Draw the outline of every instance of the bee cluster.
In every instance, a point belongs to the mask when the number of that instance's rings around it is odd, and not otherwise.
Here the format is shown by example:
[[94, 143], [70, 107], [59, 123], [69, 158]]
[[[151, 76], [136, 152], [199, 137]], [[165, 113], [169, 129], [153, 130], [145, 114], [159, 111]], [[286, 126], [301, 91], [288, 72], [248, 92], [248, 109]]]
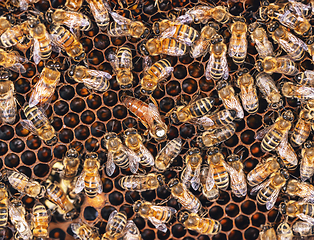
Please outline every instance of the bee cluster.
[[314, 149], [311, 132], [314, 122], [314, 73], [313, 69], [314, 45], [311, 21], [314, 9], [314, 2], [288, 1], [205, 2], [120, 0], [108, 2], [103, 0], [5, 0], [0, 3], [0, 137], [1, 174], [0, 191], [0, 239], [34, 239], [56, 238], [63, 239], [174, 239], [286, 239], [314, 235], [314, 187], [311, 180], [314, 173]]

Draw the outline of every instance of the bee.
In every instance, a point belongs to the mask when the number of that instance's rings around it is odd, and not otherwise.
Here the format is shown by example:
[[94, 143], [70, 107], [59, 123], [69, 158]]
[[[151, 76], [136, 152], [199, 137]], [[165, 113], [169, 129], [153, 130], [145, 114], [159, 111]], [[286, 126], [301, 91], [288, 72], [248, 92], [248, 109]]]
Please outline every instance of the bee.
[[241, 17], [236, 17], [232, 20], [234, 21], [230, 28], [231, 32], [231, 36], [229, 46], [228, 53], [230, 57], [232, 57], [233, 60], [235, 64], [242, 64], [244, 61], [246, 57], [247, 53], [247, 37], [246, 39], [247, 31], [247, 26], [245, 18]]
[[9, 202], [8, 193], [5, 185], [3, 184], [5, 183], [0, 183], [0, 229], [2, 229], [2, 230], [7, 226], [8, 220], [8, 212]]
[[65, 51], [68, 55], [70, 57], [76, 62], [80, 62], [81, 60], [85, 59], [86, 55], [84, 49], [82, 45], [74, 35], [68, 30], [62, 26], [58, 25], [53, 25], [53, 23], [50, 27], [50, 33], [53, 40], [57, 46], [58, 46]]
[[253, 187], [257, 185], [262, 183], [267, 177], [276, 172], [282, 167], [282, 164], [280, 159], [276, 157], [272, 156], [269, 157], [261, 159], [263, 160], [257, 164], [256, 167], [247, 174], [247, 181], [250, 186]]
[[75, 148], [70, 148], [66, 153], [62, 161], [63, 165], [63, 169], [61, 175], [62, 178], [67, 179], [74, 179], [78, 172], [78, 169], [80, 165], [79, 153], [78, 152]]
[[17, 51], [6, 51], [2, 49], [0, 49], [0, 66], [2, 66], [11, 70], [17, 72], [25, 73], [26, 71], [25, 67], [22, 64], [25, 60], [22, 56], [21, 57]]
[[314, 192], [314, 186], [302, 180], [302, 182], [294, 179], [292, 179], [288, 181], [286, 188], [286, 192], [291, 196], [297, 196], [304, 199], [303, 200], [303, 201], [308, 202], [313, 202]]
[[124, 132], [124, 136], [125, 146], [127, 147], [133, 151], [137, 154], [139, 159], [139, 163], [140, 163], [144, 166], [150, 167], [154, 165], [154, 158], [148, 149], [144, 146], [142, 137], [135, 128], [129, 128]]
[[175, 138], [167, 143], [158, 153], [155, 159], [155, 168], [159, 171], [164, 171], [169, 168], [169, 167], [173, 161], [179, 154], [181, 152], [182, 146], [182, 142], [181, 138]]
[[298, 2], [294, 0], [288, 0], [290, 1], [286, 3], [284, 9], [290, 10], [292, 12], [298, 16], [307, 18], [311, 17], [312, 13], [312, 9], [311, 4], [312, 6], [312, 2], [311, 0], [309, 4], [305, 4], [301, 2]]
[[202, 160], [201, 151], [197, 148], [193, 148], [188, 150], [187, 154], [185, 156], [185, 167], [181, 175], [181, 180], [184, 185], [188, 188], [188, 187], [192, 186], [193, 189], [196, 190], [199, 188], [200, 184], [200, 175]]
[[130, 48], [126, 47], [123, 47], [119, 48], [116, 54], [110, 54], [109, 58], [112, 66], [114, 70], [116, 73], [116, 79], [118, 83], [122, 89], [129, 89], [132, 87], [133, 83], [133, 76], [132, 71], [131, 71], [133, 67], [132, 58], [132, 53]]
[[86, 154], [83, 169], [81, 175], [79, 176], [75, 185], [74, 192], [77, 193], [81, 192], [84, 189], [87, 196], [91, 198], [95, 198], [97, 194], [101, 194], [102, 192], [102, 182], [99, 173], [100, 163], [98, 158], [98, 154], [94, 152]]
[[109, 36], [118, 37], [125, 36], [129, 36], [135, 38], [143, 38], [147, 37], [150, 31], [149, 30], [141, 21], [136, 21], [128, 19], [120, 15], [115, 12], [110, 12], [111, 16], [115, 20], [109, 24], [108, 28], [108, 32]]
[[297, 155], [292, 147], [288, 141], [288, 137], [287, 136], [283, 138], [277, 148], [275, 149], [279, 157], [281, 158], [287, 169], [292, 170], [293, 170], [297, 167], [298, 163], [298, 159]]
[[124, 96], [122, 100], [122, 102], [127, 108], [131, 112], [140, 119], [142, 123], [148, 130], [150, 134], [156, 141], [160, 141], [166, 138], [166, 135], [168, 130], [167, 125], [163, 122], [156, 106], [152, 103], [147, 104], [136, 98], [128, 96]]
[[79, 12], [73, 11], [69, 11], [61, 9], [56, 9], [55, 11], [49, 10], [46, 13], [46, 18], [48, 22], [57, 25], [64, 25], [71, 29], [73, 29], [83, 31], [88, 31], [92, 29], [92, 23], [90, 19], [85, 15]]
[[259, 102], [253, 77], [249, 74], [249, 70], [247, 69], [240, 69], [238, 73], [237, 74], [238, 77], [236, 82], [241, 91], [240, 93], [240, 97], [243, 105], [243, 107], [248, 113], [253, 114], [257, 112], [259, 107]]
[[283, 103], [282, 97], [277, 87], [275, 82], [270, 75], [264, 72], [261, 72], [256, 75], [256, 82], [255, 80], [256, 86], [257, 86], [271, 108], [276, 109], [282, 107]]
[[93, 16], [94, 16], [95, 21], [99, 28], [100, 28], [103, 30], [107, 28], [110, 22], [110, 18], [109, 11], [111, 11], [109, 6], [105, 1], [99, 0], [86, 0], [87, 4], [88, 3]]
[[69, 70], [68, 75], [72, 78], [77, 82], [80, 83], [84, 83], [87, 87], [96, 91], [104, 92], [108, 90], [110, 86], [110, 82], [109, 81], [112, 77], [110, 74], [104, 71], [95, 70], [89, 69], [84, 66], [80, 65], [78, 66], [72, 65]]
[[291, 138], [291, 142], [293, 145], [294, 146], [299, 146], [303, 144], [309, 136], [311, 131], [311, 120], [309, 116], [309, 114], [307, 110], [302, 109], [299, 114], [298, 122], [296, 124], [292, 133]]
[[202, 192], [205, 197], [210, 201], [216, 201], [219, 197], [219, 190], [215, 182], [213, 174], [213, 170], [209, 167], [210, 166], [206, 164], [202, 166], [200, 174], [200, 180], [202, 187]]
[[33, 236], [39, 238], [48, 238], [49, 232], [48, 234], [49, 220], [49, 214], [44, 205], [38, 201], [38, 202], [35, 203], [32, 210], [32, 217], [33, 227], [32, 232], [33, 230]]
[[[307, 100], [307, 101], [304, 107], [306, 111], [307, 110], [309, 112], [307, 113], [310, 119], [313, 120], [314, 116], [314, 99], [311, 99]], [[314, 129], [314, 125], [312, 124], [311, 123], [312, 129], [312, 130]]]
[[25, 240], [29, 240], [33, 239], [33, 235], [30, 227], [25, 218], [26, 212], [26, 211], [21, 200], [14, 199], [8, 204], [9, 210], [9, 214], [11, 223], [13, 224], [16, 230], [15, 236], [15, 239], [19, 239], [21, 238]]
[[189, 46], [191, 46], [199, 37], [199, 33], [194, 28], [184, 24], [182, 24], [178, 22], [165, 19], [162, 20], [154, 22], [152, 29], [153, 31], [157, 36], [163, 33], [165, 37], [165, 35], [170, 38], [170, 37], [175, 39], [180, 42]]
[[234, 154], [231, 154], [233, 155], [228, 156], [226, 160], [227, 160], [227, 163], [224, 161], [221, 162], [224, 164], [226, 170], [229, 174], [230, 178], [230, 184], [232, 192], [236, 197], [240, 198], [246, 196], [247, 192], [247, 188], [246, 177], [243, 170], [243, 162], [242, 164], [241, 159], [238, 155]]
[[282, 223], [279, 224], [276, 230], [277, 238], [279, 240], [292, 240], [294, 235], [293, 234], [292, 228], [290, 226], [286, 218]]
[[135, 224], [132, 220], [129, 220], [126, 225], [124, 231], [124, 235], [123, 240], [142, 240], [141, 234], [139, 230]]
[[229, 110], [233, 109], [237, 111], [236, 115], [236, 119], [243, 119], [244, 115], [244, 112], [241, 104], [237, 96], [236, 96], [234, 88], [226, 81], [219, 81], [217, 84], [217, 89], [219, 97], [222, 101], [225, 108], [225, 109]]
[[11, 28], [12, 24], [7, 17], [1, 16], [0, 19], [0, 37], [7, 29]]
[[20, 193], [25, 194], [28, 196], [36, 198], [43, 198], [45, 194], [45, 187], [43, 186], [39, 183], [35, 181], [31, 180], [25, 175], [22, 173], [15, 171], [5, 169], [2, 173], [9, 182], [13, 188], [20, 192]]
[[311, 57], [312, 55], [312, 61], [314, 61], [314, 36], [310, 36], [306, 41], [307, 46], [308, 48], [308, 52]]
[[275, 230], [272, 226], [271, 224], [267, 224], [265, 225], [261, 225], [261, 230], [259, 234], [259, 236], [260, 240], [277, 240], [277, 235]]
[[84, 0], [66, 0], [66, 3], [64, 4], [66, 8], [67, 9], [68, 9], [72, 11], [78, 11], [80, 9], [82, 5]]
[[271, 174], [270, 178], [266, 181], [259, 185], [254, 187], [251, 191], [251, 193], [257, 192], [258, 190], [257, 197], [257, 202], [261, 205], [266, 205], [266, 209], [269, 210], [273, 207], [276, 201], [281, 189], [283, 188], [286, 183], [286, 182], [289, 177], [287, 170], [283, 169], [281, 170]]
[[74, 206], [70, 200], [69, 199], [69, 198], [58, 185], [50, 182], [47, 186], [46, 188], [47, 198], [49, 200], [56, 205], [57, 205], [58, 210], [63, 214], [63, 218], [66, 220], [71, 220], [76, 214], [77, 216], [77, 212]]
[[202, 147], [209, 147], [220, 144], [221, 143], [227, 140], [233, 136], [236, 130], [236, 125], [233, 123], [229, 123], [231, 124], [224, 125], [218, 128], [215, 128], [209, 131], [206, 131], [202, 133], [202, 135], [197, 137], [197, 143]]
[[6, 48], [12, 47], [18, 44], [18, 43], [22, 43], [25, 38], [25, 36], [27, 33], [27, 23], [26, 21], [20, 24], [17, 24], [9, 28], [8, 28], [1, 34], [0, 39], [1, 45]]
[[165, 206], [161, 206], [153, 205], [152, 203], [145, 201], [143, 201], [139, 200], [135, 202], [133, 206], [133, 210], [134, 212], [139, 214], [142, 218], [147, 219], [159, 230], [163, 232], [167, 232], [166, 222], [167, 223], [168, 223], [176, 212], [177, 212], [174, 208]]
[[[148, 69], [146, 70], [145, 68], [145, 73], [143, 77], [140, 81], [141, 88], [140, 90], [144, 95], [148, 95], [152, 94], [157, 87], [160, 82], [164, 80], [168, 77], [170, 76], [174, 69], [171, 65], [171, 63], [166, 59], [162, 59], [153, 64], [152, 66], [148, 67], [148, 64], [146, 64]], [[148, 59], [150, 59], [149, 56]]]
[[276, 146], [277, 148], [283, 140], [288, 138], [288, 133], [291, 128], [292, 124], [293, 119], [294, 121], [294, 116], [291, 110], [287, 110], [283, 112], [283, 114], [276, 119], [275, 123], [268, 127], [259, 131], [256, 136], [256, 139], [262, 139], [261, 147], [263, 151], [267, 151], [269, 152], [275, 150]]
[[211, 44], [211, 41], [213, 38], [217, 33], [219, 29], [219, 25], [218, 24], [213, 22], [209, 22], [206, 26], [203, 27], [201, 31], [200, 38], [195, 41], [194, 42], [191, 47], [190, 52], [191, 57], [194, 58], [198, 58], [202, 56], [205, 56], [209, 49]]
[[179, 213], [178, 217], [178, 221], [180, 222], [189, 230], [195, 231], [201, 234], [207, 235], [211, 235], [219, 233], [221, 229], [221, 225], [219, 221], [213, 220], [209, 218], [203, 218], [198, 215], [199, 214], [194, 213], [190, 213], [186, 211], [184, 211]]
[[195, 99], [197, 99], [197, 95], [192, 98], [192, 99], [189, 104], [184, 105], [180, 106], [177, 106], [167, 113], [166, 117], [170, 116], [170, 117], [172, 121], [173, 122], [177, 124], [181, 122], [187, 122], [193, 120], [193, 119], [201, 117], [209, 112], [213, 106], [215, 101], [215, 99], [211, 97], [202, 98], [198, 100]]
[[296, 233], [302, 237], [310, 236], [314, 234], [314, 231], [313, 224], [308, 222], [302, 221], [297, 221], [293, 224], [292, 228], [294, 233]]
[[212, 38], [210, 47], [209, 51], [210, 53], [210, 57], [206, 67], [205, 74], [206, 78], [209, 79], [213, 78], [214, 80], [218, 80], [222, 79], [224, 80], [228, 79], [229, 75], [229, 71], [228, 66], [226, 55], [227, 51], [227, 47], [225, 43], [223, 42], [223, 38], [221, 35], [217, 35]]
[[313, 142], [309, 141], [308, 141], [306, 142], [305, 142], [303, 147], [301, 151], [300, 173], [300, 174], [302, 182], [303, 181], [305, 181], [313, 176], [314, 172], [314, 149]]
[[122, 237], [123, 232], [127, 222], [127, 216], [125, 212], [124, 211], [120, 212], [118, 212], [115, 210], [110, 214], [106, 228], [106, 231], [102, 237], [102, 240], [117, 239], [121, 237]]
[[0, 70], [0, 119], [4, 122], [9, 124], [13, 124], [14, 123], [16, 119], [17, 111], [16, 101], [14, 97], [14, 86], [13, 82], [9, 80], [9, 72], [4, 70]]
[[250, 32], [250, 36], [252, 41], [255, 45], [255, 47], [258, 53], [260, 58], [264, 58], [268, 56], [274, 56], [274, 51], [272, 43], [269, 41], [267, 33], [260, 23], [256, 22], [254, 22], [248, 26], [248, 31]]
[[307, 100], [312, 99], [314, 98], [314, 88], [310, 86], [297, 84], [292, 82], [285, 82], [282, 86], [282, 93], [285, 97], [290, 98], [297, 98], [303, 101]]
[[119, 179], [119, 184], [123, 189], [131, 191], [136, 191], [140, 192], [144, 191], [157, 189], [159, 187], [164, 185], [164, 176], [160, 174], [150, 173], [146, 175], [136, 175], [126, 176]]
[[288, 32], [286, 28], [282, 26], [280, 26], [278, 22], [273, 22], [269, 24], [267, 28], [271, 35], [273, 40], [278, 43], [285, 52], [290, 56], [292, 60], [296, 61], [300, 61], [304, 58], [305, 52], [308, 48], [306, 44], [301, 40], [292, 34], [292, 33]]
[[277, 73], [282, 74], [296, 76], [299, 72], [299, 71], [294, 61], [289, 58], [286, 56], [276, 58], [274, 57], [266, 57], [262, 60], [260, 59], [256, 61], [256, 67], [258, 71], [268, 73], [268, 74]]
[[32, 4], [34, 4], [40, 1], [38, 0], [12, 0], [10, 1], [12, 5], [13, 6], [17, 8], [19, 8], [23, 11], [26, 11], [27, 10], [29, 5]]
[[71, 229], [73, 232], [76, 238], [80, 239], [81, 240], [100, 240], [100, 237], [96, 229], [80, 221], [80, 222], [75, 223], [71, 223]]
[[314, 86], [314, 71], [308, 70], [305, 71], [295, 76], [295, 80], [298, 84], [303, 85]]
[[282, 214], [284, 214], [290, 217], [297, 217], [302, 220], [312, 224], [314, 224], [314, 216], [313, 207], [314, 207], [312, 203], [306, 203], [308, 202], [289, 200], [291, 201], [285, 202], [281, 202], [279, 206], [279, 212]]
[[31, 132], [35, 134], [44, 141], [46, 145], [51, 146], [56, 144], [58, 140], [56, 133], [54, 129], [51, 125], [50, 122], [44, 113], [41, 109], [36, 107], [36, 106], [31, 107], [26, 103], [23, 108], [25, 116], [26, 116], [27, 120], [25, 120], [21, 121], [21, 125], [25, 128]]

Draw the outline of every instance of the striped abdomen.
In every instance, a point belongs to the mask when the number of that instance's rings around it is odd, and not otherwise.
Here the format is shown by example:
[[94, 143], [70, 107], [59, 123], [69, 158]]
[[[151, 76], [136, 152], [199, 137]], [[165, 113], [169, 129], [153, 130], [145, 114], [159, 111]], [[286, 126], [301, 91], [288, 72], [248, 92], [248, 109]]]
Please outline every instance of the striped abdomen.
[[109, 89], [110, 85], [110, 84], [109, 80], [102, 76], [95, 76], [89, 75], [89, 77], [84, 79], [84, 83], [86, 83], [88, 87], [89, 87], [96, 90], [96, 91], [100, 91], [103, 92]]
[[210, 70], [210, 75], [214, 80], [218, 80], [222, 79], [223, 75], [225, 71], [225, 69], [222, 62], [224, 58], [224, 56], [222, 57], [216, 57], [214, 56], [212, 60], [213, 62], [212, 66]]
[[153, 190], [158, 188], [159, 186], [158, 180], [157, 179], [157, 175], [153, 174], [148, 174], [147, 176], [143, 175], [134, 175], [122, 177], [119, 181], [119, 184], [123, 189], [133, 191], [140, 191]]
[[171, 67], [171, 63], [166, 59], [162, 59], [155, 63], [148, 69], [147, 74], [151, 76], [152, 78], [157, 80], [158, 81], [162, 80], [167, 74], [167, 73], [164, 68]]
[[193, 28], [187, 25], [179, 24], [181, 25], [176, 25], [176, 30], [174, 36], [173, 34], [173, 38], [174, 38], [184, 43], [188, 41], [188, 42], [192, 43], [197, 40], [197, 39], [199, 36], [198, 32]]
[[107, 28], [107, 27], [109, 24], [110, 20], [109, 13], [102, 0], [87, 0], [95, 20], [97, 24], [100, 28]]
[[127, 217], [125, 213], [123, 212], [117, 212], [114, 216], [111, 221], [107, 227], [107, 232], [111, 233], [111, 235], [112, 237], [118, 234], [121, 234], [125, 226], [127, 221]]
[[129, 25], [123, 24], [124, 25], [119, 25], [119, 24], [115, 22], [111, 22], [108, 28], [108, 34], [111, 36], [117, 37], [122, 36], [126, 36], [130, 35], [129, 30]]
[[[243, 27], [243, 31], [239, 32], [239, 30], [238, 29], [236, 33], [233, 33], [230, 39], [229, 48], [229, 56], [232, 57], [233, 60], [235, 64], [242, 64], [244, 61], [246, 57], [247, 53], [247, 48], [246, 31], [246, 27]], [[238, 23], [233, 23], [237, 25], [241, 24], [245, 24], [246, 23], [236, 22]]]
[[8, 80], [6, 81], [0, 81], [1, 88], [2, 90], [0, 93], [0, 115], [3, 121], [9, 124], [13, 124], [15, 122], [17, 111], [16, 103], [13, 93], [14, 95], [14, 86], [12, 81]]
[[115, 153], [114, 154], [113, 160], [116, 165], [123, 169], [127, 169], [129, 166], [129, 160], [127, 154], [121, 149], [119, 150]]
[[300, 212], [308, 216], [313, 218], [314, 216], [314, 205], [310, 203], [303, 203], [300, 207]]
[[24, 112], [27, 119], [31, 121], [36, 129], [38, 129], [49, 123], [46, 117], [43, 118], [42, 115], [43, 113], [41, 111], [40, 112], [36, 106], [31, 107], [28, 105], [24, 107]]
[[274, 70], [274, 72], [280, 73], [288, 75], [296, 75], [300, 72], [299, 71], [295, 63], [291, 60], [287, 58], [282, 57], [277, 59], [277, 69]]
[[258, 203], [262, 205], [265, 205], [270, 199], [271, 195], [276, 189], [271, 182], [270, 185], [265, 188], [261, 189], [258, 193], [256, 198]]
[[7, 204], [0, 203], [0, 227], [5, 227], [7, 226], [8, 218], [8, 208]]
[[154, 218], [155, 218], [163, 223], [166, 223], [170, 221], [172, 217], [172, 215], [170, 211], [166, 209], [160, 209], [163, 207], [161, 206], [157, 209], [155, 209], [150, 212], [150, 216]]
[[282, 139], [283, 135], [283, 133], [279, 131], [275, 128], [268, 132], [263, 139], [261, 144], [262, 150], [267, 151], [273, 151], [280, 143]]
[[61, 26], [53, 26], [51, 31], [51, 35], [53, 35], [55, 41], [61, 46], [65, 49], [69, 48], [76, 40], [75, 39], [73, 36], [68, 30]]
[[51, 41], [47, 34], [45, 34], [42, 38], [38, 38], [39, 46], [39, 54], [41, 58], [42, 59], [44, 60], [49, 58], [50, 57], [52, 52], [52, 48]]
[[46, 209], [44, 205], [39, 202], [37, 204], [36, 202], [33, 208], [33, 225], [34, 223], [33, 231], [33, 235], [36, 237], [40, 237], [45, 238], [49, 235], [48, 234], [49, 216]]
[[161, 45], [162, 49], [161, 52], [160, 52], [155, 55], [164, 54], [172, 56], [181, 56], [185, 54], [187, 50], [187, 46], [186, 45], [179, 42], [174, 39], [168, 38], [162, 40]]
[[213, 172], [213, 176], [216, 184], [218, 188], [223, 190], [227, 188], [229, 185], [229, 177], [228, 173], [223, 165], [224, 164], [218, 164], [216, 165], [212, 165]]
[[251, 171], [248, 173], [247, 177], [247, 181], [250, 186], [253, 187], [263, 182], [271, 173], [271, 172], [266, 170], [269, 168], [269, 164], [267, 163], [263, 164], [263, 162], [261, 165], [256, 167]]
[[185, 190], [182, 195], [181, 195], [176, 199], [179, 201], [183, 208], [195, 213], [196, 213], [200, 210], [202, 206], [200, 200], [194, 195], [189, 191], [187, 190]]
[[[220, 225], [219, 221], [213, 220], [209, 218], [202, 218], [200, 222], [198, 224], [198, 229], [197, 227], [196, 231], [202, 234], [209, 235], [216, 234], [220, 232], [221, 228], [221, 223]], [[191, 230], [193, 230], [192, 228]]]
[[50, 182], [46, 189], [47, 191], [47, 196], [51, 201], [59, 206], [62, 210], [67, 212], [73, 209], [73, 205], [72, 204], [68, 199], [65, 194], [60, 187]]
[[117, 53], [117, 57], [119, 61], [119, 67], [122, 68], [131, 69], [132, 65], [132, 53], [130, 49], [131, 48], [125, 47], [120, 47]]
[[223, 125], [225, 125], [229, 124], [234, 121], [236, 113], [236, 111], [232, 109], [233, 110], [229, 110], [225, 109], [218, 112], [212, 116], [210, 118], [214, 121], [214, 125], [219, 125], [217, 126]]
[[314, 86], [314, 71], [308, 70], [305, 71], [301, 73], [296, 76], [295, 75], [295, 79], [299, 84], [304, 85]]
[[[300, 174], [302, 181], [304, 181], [312, 177], [314, 173], [314, 160], [312, 155], [307, 153], [307, 151], [306, 149], [302, 149], [301, 154], [302, 156], [300, 166]], [[309, 150], [312, 151], [314, 150]]]
[[99, 182], [101, 182], [99, 174], [98, 169], [94, 172], [87, 173], [84, 179], [85, 187], [85, 192], [88, 197], [93, 198], [98, 194]]
[[148, 105], [140, 100], [133, 97], [127, 96], [125, 96], [122, 100], [122, 102], [128, 109], [130, 111], [143, 121], [146, 122], [146, 119], [144, 115], [146, 115], [148, 111]]
[[189, 109], [193, 117], [200, 117], [204, 115], [210, 111], [210, 110], [213, 106], [213, 101], [211, 97], [208, 97], [200, 99], [190, 105]]
[[291, 137], [291, 143], [294, 145], [298, 146], [304, 143], [309, 136], [311, 131], [311, 123], [305, 120], [306, 119], [299, 118], [299, 119], [295, 127]]
[[21, 31], [21, 27], [23, 26], [17, 25], [13, 27], [12, 28], [8, 29], [2, 34], [0, 38], [1, 42], [2, 45], [6, 48], [11, 47], [15, 45], [23, 39], [23, 32]]
[[14, 188], [21, 192], [25, 193], [25, 189], [28, 184], [29, 180], [25, 175], [18, 172], [13, 172], [12, 170], [12, 172], [8, 178], [8, 180], [12, 186]]
[[181, 146], [182, 142], [180, 138], [176, 138], [167, 143], [167, 144], [158, 154], [155, 159], [155, 166], [158, 170], [163, 171], [167, 169], [170, 165], [174, 159], [179, 154], [181, 150]]

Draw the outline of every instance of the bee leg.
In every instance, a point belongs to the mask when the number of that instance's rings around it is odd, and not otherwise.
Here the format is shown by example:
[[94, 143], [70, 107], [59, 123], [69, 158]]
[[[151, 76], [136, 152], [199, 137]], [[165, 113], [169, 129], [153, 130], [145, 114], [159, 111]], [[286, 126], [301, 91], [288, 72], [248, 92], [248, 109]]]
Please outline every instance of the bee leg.
[[206, 216], [209, 212], [209, 208], [208, 210], [206, 210], [202, 207], [199, 212], [199, 216], [202, 218]]
[[172, 197], [171, 193], [167, 198], [160, 202], [155, 205], [160, 206], [164, 204], [169, 201]]

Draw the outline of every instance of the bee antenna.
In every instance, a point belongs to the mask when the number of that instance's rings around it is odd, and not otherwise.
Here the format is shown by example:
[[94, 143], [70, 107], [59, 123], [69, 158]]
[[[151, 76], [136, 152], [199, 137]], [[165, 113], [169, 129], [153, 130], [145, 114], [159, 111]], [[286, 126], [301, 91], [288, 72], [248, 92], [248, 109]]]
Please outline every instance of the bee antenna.
[[289, 174], [289, 176], [297, 180], [298, 180], [300, 179], [295, 176], [291, 174]]
[[101, 132], [105, 133], [107, 132], [99, 128], [94, 128], [98, 131], [102, 131]]

